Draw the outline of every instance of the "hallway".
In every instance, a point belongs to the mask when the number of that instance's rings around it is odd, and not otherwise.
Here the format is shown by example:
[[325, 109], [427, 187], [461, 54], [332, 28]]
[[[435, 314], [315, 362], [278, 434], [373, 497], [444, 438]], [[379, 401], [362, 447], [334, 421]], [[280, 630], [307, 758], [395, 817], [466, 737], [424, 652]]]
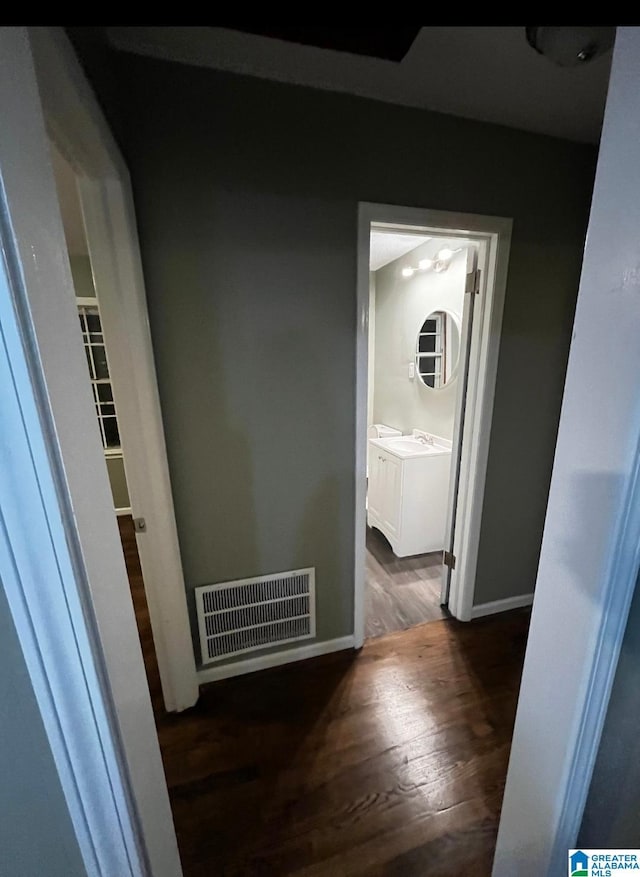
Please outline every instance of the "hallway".
[[141, 581], [133, 531], [121, 518], [121, 532], [134, 595], [185, 877], [259, 875], [320, 877], [326, 875], [396, 875], [400, 877], [458, 877], [464, 873], [489, 877], [529, 620], [526, 610], [467, 624], [441, 620], [368, 641], [360, 653], [341, 653], [209, 685], [195, 708], [178, 716], [161, 711], [147, 613], [134, 584]]

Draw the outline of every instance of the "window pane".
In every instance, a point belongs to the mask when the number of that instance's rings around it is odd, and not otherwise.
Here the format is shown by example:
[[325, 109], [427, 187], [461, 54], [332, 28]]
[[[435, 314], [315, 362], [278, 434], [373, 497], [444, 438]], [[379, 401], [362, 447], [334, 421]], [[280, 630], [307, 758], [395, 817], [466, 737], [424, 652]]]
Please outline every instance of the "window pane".
[[116, 419], [115, 417], [107, 417], [103, 419], [103, 426], [105, 437], [107, 447], [120, 447], [120, 439]]
[[87, 313], [86, 318], [88, 330], [91, 333], [101, 333], [101, 327], [100, 318], [98, 313]]
[[85, 352], [87, 359], [88, 368], [90, 376], [92, 379], [95, 377], [93, 371], [93, 367], [90, 352], [90, 350], [85, 345]]
[[438, 320], [434, 318], [435, 319], [427, 319], [423, 325], [422, 332], [433, 333], [437, 332], [439, 328], [438, 324]]
[[434, 334], [430, 335], [419, 335], [418, 351], [421, 353], [426, 352], [434, 352], [438, 351], [438, 336]]
[[98, 379], [104, 379], [109, 377], [108, 368], [106, 358], [106, 354], [104, 346], [98, 345], [100, 346], [93, 346], [92, 350], [95, 367], [95, 377]]
[[95, 385], [97, 388], [98, 399], [102, 402], [109, 402], [113, 401], [112, 389], [110, 383], [103, 383]]
[[420, 374], [432, 374], [438, 372], [440, 367], [440, 357], [422, 356], [419, 359], [419, 370]]
[[79, 306], [78, 311], [80, 324], [91, 383], [93, 397], [103, 445], [106, 448], [120, 448], [120, 440], [112, 389], [110, 382], [105, 349], [101, 329], [100, 317], [96, 308]]

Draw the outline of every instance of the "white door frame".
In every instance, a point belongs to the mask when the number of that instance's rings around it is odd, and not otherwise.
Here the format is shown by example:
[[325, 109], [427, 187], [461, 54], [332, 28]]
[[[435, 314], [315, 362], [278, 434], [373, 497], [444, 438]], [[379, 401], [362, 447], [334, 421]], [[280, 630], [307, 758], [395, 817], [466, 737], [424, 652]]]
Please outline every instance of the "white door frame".
[[171, 489], [129, 175], [115, 141], [65, 34], [58, 28], [32, 28], [30, 38], [43, 113], [50, 138], [78, 176], [80, 198], [87, 236], [92, 271], [109, 359], [110, 375], [115, 397], [132, 515], [146, 521], [146, 531], [136, 535], [165, 706], [168, 711], [180, 711], [193, 705], [198, 698], [198, 685]]
[[483, 269], [481, 291], [472, 329], [466, 423], [462, 452], [460, 484], [454, 550], [457, 560], [452, 578], [449, 609], [456, 618], [467, 622], [472, 616], [477, 556], [499, 346], [512, 226], [512, 219], [361, 202], [358, 215], [356, 382], [355, 477], [354, 630], [356, 649], [363, 645], [365, 628], [364, 605], [365, 581], [367, 396], [368, 368], [369, 270], [370, 227], [372, 223], [411, 227], [424, 227], [446, 234], [455, 233], [487, 245], [487, 255]]
[[[640, 123], [640, 27], [618, 27], [616, 39], [578, 297], [529, 634], [493, 870], [494, 877], [548, 877], [566, 873], [568, 849], [576, 845], [640, 565], [640, 345], [640, 277], [637, 230], [640, 225], [640, 181], [637, 158], [637, 134]], [[607, 351], [593, 369], [593, 351]]]
[[29, 35], [26, 28], [0, 27], [0, 104], [3, 108], [3, 124], [0, 128], [0, 218], [4, 264], [0, 264], [0, 317], [5, 396], [0, 411], [3, 457], [0, 467], [0, 573], [89, 877], [180, 877], [181, 870], [169, 800], [122, 551], [77, 321], [77, 310]]

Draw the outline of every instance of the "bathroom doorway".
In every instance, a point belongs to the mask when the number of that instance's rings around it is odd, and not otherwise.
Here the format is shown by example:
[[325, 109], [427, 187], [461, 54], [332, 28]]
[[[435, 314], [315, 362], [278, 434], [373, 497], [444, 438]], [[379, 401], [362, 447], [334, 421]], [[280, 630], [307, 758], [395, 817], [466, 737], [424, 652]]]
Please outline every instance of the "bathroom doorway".
[[356, 455], [355, 642], [451, 616], [465, 622], [493, 610], [474, 606], [473, 595], [486, 462], [511, 226], [511, 220], [364, 204], [360, 207], [358, 277], [359, 306]]
[[365, 637], [378, 636], [448, 616], [442, 604], [443, 550], [456, 413], [456, 396], [465, 357], [460, 357], [468, 249], [477, 246], [467, 238], [416, 229], [396, 229], [372, 223], [370, 234], [367, 425], [367, 515], [365, 597]]

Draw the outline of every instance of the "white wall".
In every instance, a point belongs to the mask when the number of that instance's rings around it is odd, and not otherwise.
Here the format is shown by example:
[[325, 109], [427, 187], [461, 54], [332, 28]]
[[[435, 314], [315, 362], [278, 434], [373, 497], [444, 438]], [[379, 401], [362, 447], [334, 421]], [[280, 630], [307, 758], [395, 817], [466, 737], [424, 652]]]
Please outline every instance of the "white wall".
[[[630, 594], [637, 580], [640, 518], [637, 501], [638, 451], [640, 443], [640, 344], [640, 266], [638, 236], [640, 224], [640, 169], [638, 161], [638, 133], [640, 129], [640, 27], [618, 27], [587, 237], [532, 616], [493, 873], [494, 877], [533, 877], [566, 873], [566, 850], [575, 844], [603, 716], [602, 697], [606, 700]], [[624, 787], [636, 753], [630, 748], [621, 762], [610, 761], [607, 781], [610, 787]], [[601, 811], [596, 844], [602, 846], [615, 839], [612, 833], [612, 811]], [[628, 715], [637, 705], [631, 700], [624, 705]], [[625, 732], [627, 724], [614, 728], [617, 737]], [[636, 813], [634, 846], [638, 838]]]
[[375, 321], [373, 417], [372, 422], [384, 423], [408, 433], [415, 427], [449, 439], [453, 438], [454, 410], [457, 381], [454, 377], [445, 387], [436, 390], [425, 386], [417, 375], [412, 381], [409, 377], [409, 364], [415, 361], [416, 339], [424, 320], [432, 311], [446, 310], [455, 314], [461, 323], [465, 283], [466, 261], [464, 250], [454, 256], [447, 271], [440, 273], [429, 270], [417, 273], [411, 278], [401, 277], [404, 266], [416, 266], [419, 259], [432, 257], [442, 244], [436, 240], [430, 241], [375, 272], [375, 305], [371, 307]]

